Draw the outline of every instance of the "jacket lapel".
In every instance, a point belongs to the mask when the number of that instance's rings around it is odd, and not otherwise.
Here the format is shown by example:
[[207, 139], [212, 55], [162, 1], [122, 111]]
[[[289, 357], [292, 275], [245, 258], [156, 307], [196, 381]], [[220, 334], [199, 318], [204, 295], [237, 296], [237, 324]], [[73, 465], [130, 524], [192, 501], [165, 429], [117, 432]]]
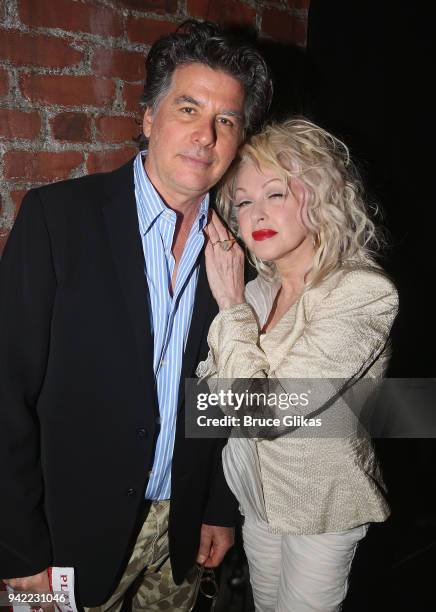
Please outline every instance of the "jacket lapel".
[[[158, 410], [154, 392], [154, 386], [149, 383], [154, 380], [153, 365], [153, 338], [151, 333], [148, 288], [146, 280], [144, 259], [139, 230], [134, 189], [133, 160], [123, 167], [107, 175], [105, 189], [107, 198], [103, 211], [115, 266], [134, 334], [140, 369], [149, 396], [152, 387], [154, 411], [158, 414]], [[200, 352], [210, 325], [218, 310], [216, 303], [209, 289], [205, 267], [204, 249], [200, 255], [200, 267], [190, 328], [183, 358], [178, 399], [178, 411], [183, 403], [185, 391], [185, 378], [194, 376], [196, 367], [203, 356]]]
[[204, 248], [200, 255], [200, 267], [196, 291], [193, 311], [187, 343], [183, 358], [179, 389], [178, 404], [179, 411], [183, 403], [185, 392], [185, 378], [193, 377], [198, 363], [206, 355], [200, 355], [201, 349], [207, 335], [208, 330], [213, 319], [218, 312], [218, 308], [210, 290], [206, 274]]
[[105, 220], [112, 253], [125, 304], [133, 330], [138, 357], [139, 373], [155, 411], [157, 411], [156, 402], [154, 396], [154, 384], [149, 383], [154, 380], [153, 367], [153, 341], [151, 332], [147, 282], [145, 274], [143, 250], [139, 230], [134, 189], [133, 159], [128, 164], [107, 175], [105, 189], [107, 198], [103, 210]]

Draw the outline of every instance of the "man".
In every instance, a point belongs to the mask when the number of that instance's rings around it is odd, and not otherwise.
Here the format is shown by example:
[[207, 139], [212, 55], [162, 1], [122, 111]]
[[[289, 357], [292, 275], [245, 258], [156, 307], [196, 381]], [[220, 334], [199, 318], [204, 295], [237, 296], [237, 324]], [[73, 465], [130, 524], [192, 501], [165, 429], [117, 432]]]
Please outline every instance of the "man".
[[148, 152], [113, 173], [85, 177], [33, 190], [26, 196], [4, 253], [0, 273], [0, 459], [3, 495], [0, 524], [0, 574], [13, 588], [31, 590], [48, 589], [48, 566], [74, 567], [79, 601], [85, 607], [112, 611], [120, 610], [126, 590], [134, 583], [136, 594], [132, 607], [139, 610], [184, 610], [192, 594], [192, 569], [196, 560], [210, 567], [218, 565], [231, 544], [237, 505], [223, 477], [220, 441], [184, 439], [184, 378], [193, 376], [197, 363], [205, 356], [207, 328], [217, 310], [205, 277], [203, 250], [210, 191], [229, 166], [245, 133], [261, 120], [272, 92], [267, 67], [258, 52], [229, 38], [214, 25], [189, 22], [176, 33], [157, 41], [147, 56], [143, 129], [148, 141]]

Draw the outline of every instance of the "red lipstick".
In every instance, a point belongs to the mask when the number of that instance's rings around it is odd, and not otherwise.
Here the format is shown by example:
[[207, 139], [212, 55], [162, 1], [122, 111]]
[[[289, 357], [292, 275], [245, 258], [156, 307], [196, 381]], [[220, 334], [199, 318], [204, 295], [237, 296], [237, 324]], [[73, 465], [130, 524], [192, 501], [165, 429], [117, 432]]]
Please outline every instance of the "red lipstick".
[[267, 239], [272, 237], [277, 234], [277, 232], [271, 229], [261, 229], [263, 230], [259, 230], [252, 232], [252, 236], [255, 241], [259, 241]]

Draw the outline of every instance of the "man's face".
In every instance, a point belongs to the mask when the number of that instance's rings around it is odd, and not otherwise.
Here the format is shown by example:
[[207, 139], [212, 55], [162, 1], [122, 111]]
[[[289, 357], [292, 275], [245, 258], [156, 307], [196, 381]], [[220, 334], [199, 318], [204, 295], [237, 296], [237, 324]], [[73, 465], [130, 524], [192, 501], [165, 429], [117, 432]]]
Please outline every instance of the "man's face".
[[145, 112], [143, 125], [144, 133], [149, 139], [149, 147], [145, 165], [149, 177], [160, 194], [170, 205], [200, 198], [221, 178], [235, 156], [238, 147], [242, 139], [243, 127], [244, 91], [239, 81], [220, 70], [214, 70], [202, 64], [195, 63], [178, 67], [174, 72], [170, 89], [160, 102], [155, 113], [150, 108]]

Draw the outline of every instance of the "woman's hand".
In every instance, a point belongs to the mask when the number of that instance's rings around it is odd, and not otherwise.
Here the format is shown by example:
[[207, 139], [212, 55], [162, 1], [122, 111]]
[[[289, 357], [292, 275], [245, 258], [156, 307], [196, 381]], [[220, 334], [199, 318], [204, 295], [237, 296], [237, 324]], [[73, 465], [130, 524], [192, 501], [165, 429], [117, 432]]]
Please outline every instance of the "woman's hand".
[[[218, 304], [220, 310], [245, 302], [244, 291], [244, 253], [230, 233], [220, 220], [217, 213], [213, 210], [205, 232], [207, 239], [205, 252], [206, 260], [206, 268], [209, 285], [213, 295]], [[223, 243], [228, 249], [221, 248]]]

